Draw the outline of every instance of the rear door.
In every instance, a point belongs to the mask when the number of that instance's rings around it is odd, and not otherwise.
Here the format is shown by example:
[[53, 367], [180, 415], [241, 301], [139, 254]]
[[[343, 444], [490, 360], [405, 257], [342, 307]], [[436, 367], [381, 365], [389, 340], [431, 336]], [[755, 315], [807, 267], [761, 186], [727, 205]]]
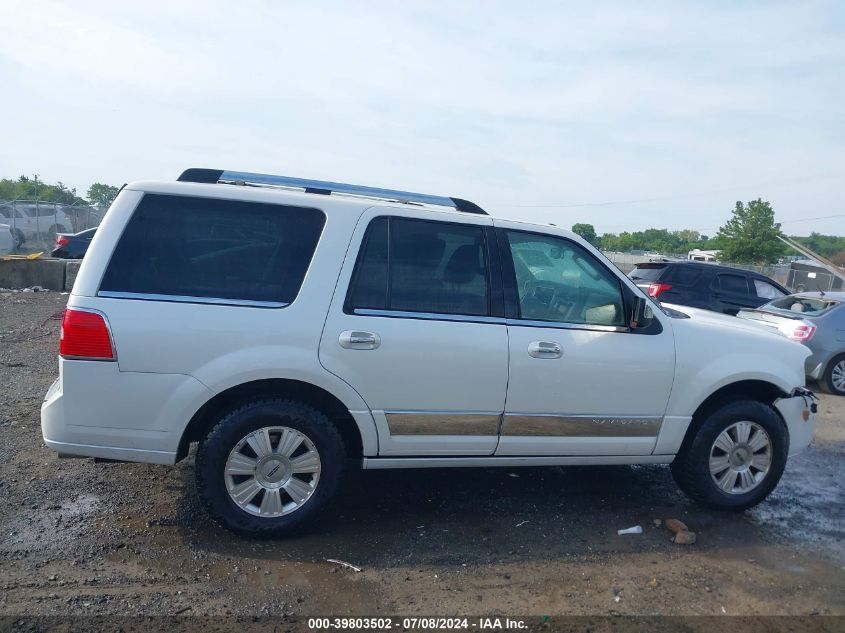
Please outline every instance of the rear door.
[[379, 208], [368, 210], [357, 224], [326, 322], [320, 346], [320, 363], [359, 392], [371, 410], [379, 432], [379, 455], [490, 455], [495, 450], [507, 387], [508, 357], [507, 329], [504, 322], [499, 268], [490, 218], [465, 214], [427, 212], [424, 220], [408, 210]]
[[752, 296], [749, 287], [749, 281], [746, 276], [734, 273], [718, 273], [711, 283], [711, 287], [713, 302], [713, 309], [722, 313], [736, 315], [741, 308], [760, 306], [762, 302], [756, 296]]

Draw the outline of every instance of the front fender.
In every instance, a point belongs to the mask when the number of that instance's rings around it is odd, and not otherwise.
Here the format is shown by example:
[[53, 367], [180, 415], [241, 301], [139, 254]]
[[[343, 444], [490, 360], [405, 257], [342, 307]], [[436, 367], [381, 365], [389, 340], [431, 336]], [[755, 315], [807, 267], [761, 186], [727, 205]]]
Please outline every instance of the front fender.
[[774, 355], [760, 353], [752, 354], [746, 352], [734, 354], [728, 353], [712, 359], [700, 365], [688, 362], [677, 364], [675, 380], [667, 408], [666, 416], [691, 416], [706, 399], [720, 389], [734, 383], [750, 380], [765, 382], [774, 386], [785, 395], [789, 394], [793, 388], [804, 385], [803, 367]]

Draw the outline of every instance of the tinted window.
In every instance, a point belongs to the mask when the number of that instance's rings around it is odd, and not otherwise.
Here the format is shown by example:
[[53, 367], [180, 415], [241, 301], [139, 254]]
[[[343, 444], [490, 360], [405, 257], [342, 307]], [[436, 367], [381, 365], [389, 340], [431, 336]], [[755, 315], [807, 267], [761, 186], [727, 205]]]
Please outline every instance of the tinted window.
[[289, 303], [296, 297], [310, 262], [324, 224], [324, 215], [316, 209], [237, 201], [147, 194], [136, 209], [116, 247], [101, 285], [100, 291], [109, 291], [193, 297]]
[[431, 313], [470, 315], [489, 315], [489, 298], [485, 241], [482, 227], [466, 225], [391, 217], [375, 219], [368, 228], [347, 300], [347, 310], [366, 308]]
[[764, 280], [757, 279], [753, 279], [756, 295], [762, 298], [772, 299], [785, 296], [785, 293], [772, 284]]
[[619, 280], [586, 251], [574, 243], [562, 238], [508, 230], [507, 235], [513, 261], [520, 307], [520, 314], [523, 319], [599, 325], [624, 325], [624, 314], [621, 289]]
[[734, 294], [748, 295], [748, 285], [745, 277], [739, 275], [727, 274], [719, 274], [716, 279], [716, 285], [720, 290]]
[[671, 280], [675, 283], [681, 285], [693, 285], [697, 282], [701, 275], [702, 271], [694, 267], [689, 266], [679, 265], [672, 268]]
[[367, 230], [353, 277], [352, 288], [347, 299], [347, 310], [356, 308], [379, 309], [387, 309], [387, 290], [388, 276], [387, 272], [388, 254], [388, 217], [380, 217], [372, 221]]
[[665, 265], [660, 265], [638, 264], [629, 274], [630, 278], [636, 280], [642, 280], [653, 281], [659, 279], [666, 267]]

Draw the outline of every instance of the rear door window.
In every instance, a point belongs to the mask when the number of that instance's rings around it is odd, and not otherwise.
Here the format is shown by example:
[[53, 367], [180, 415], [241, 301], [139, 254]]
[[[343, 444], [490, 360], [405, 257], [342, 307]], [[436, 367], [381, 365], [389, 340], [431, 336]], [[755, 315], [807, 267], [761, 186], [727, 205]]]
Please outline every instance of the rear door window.
[[747, 280], [744, 276], [732, 274], [719, 274], [714, 281], [716, 288], [724, 292], [737, 295], [749, 295], [749, 290]]
[[369, 225], [354, 273], [345, 308], [347, 312], [369, 309], [438, 314], [485, 316], [490, 314], [489, 276], [484, 231], [482, 226], [394, 217], [378, 217]]
[[261, 203], [147, 193], [139, 204], [118, 242], [100, 287], [100, 294], [126, 293], [170, 300], [207, 299], [203, 302], [259, 302], [278, 307], [291, 303], [298, 293], [313, 255], [325, 222], [324, 214], [316, 209]]

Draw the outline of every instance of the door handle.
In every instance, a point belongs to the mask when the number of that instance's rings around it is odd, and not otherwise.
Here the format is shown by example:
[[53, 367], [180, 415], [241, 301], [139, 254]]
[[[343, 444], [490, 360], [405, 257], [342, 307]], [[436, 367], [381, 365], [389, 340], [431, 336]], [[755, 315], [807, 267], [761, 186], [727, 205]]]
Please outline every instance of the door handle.
[[529, 343], [528, 350], [528, 354], [534, 358], [543, 359], [551, 359], [560, 358], [563, 352], [561, 347], [557, 342], [536, 341]]
[[339, 336], [339, 343], [343, 348], [350, 349], [370, 350], [375, 349], [380, 345], [380, 337], [375, 333], [364, 331], [343, 331]]

